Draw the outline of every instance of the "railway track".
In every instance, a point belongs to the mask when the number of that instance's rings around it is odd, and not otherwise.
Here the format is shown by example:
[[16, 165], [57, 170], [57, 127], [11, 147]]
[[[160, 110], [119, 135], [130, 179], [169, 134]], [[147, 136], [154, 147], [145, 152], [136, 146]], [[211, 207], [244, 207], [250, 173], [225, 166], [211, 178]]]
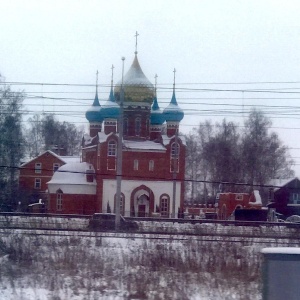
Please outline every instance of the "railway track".
[[80, 233], [88, 235], [99, 234], [105, 235], [114, 234], [126, 234], [131, 236], [148, 235], [155, 238], [155, 236], [162, 236], [170, 238], [175, 238], [179, 236], [192, 237], [222, 238], [257, 239], [287, 239], [296, 241], [300, 241], [300, 228], [299, 224], [293, 223], [248, 222], [235, 221], [205, 220], [166, 219], [142, 218], [127, 218], [139, 222], [139, 231], [134, 233], [122, 232], [95, 232], [87, 230], [87, 226], [90, 216], [74, 215], [59, 215], [37, 214], [11, 213], [0, 213], [0, 230], [7, 232], [14, 230], [27, 230], [30, 232], [41, 230], [48, 234], [58, 233], [67, 234], [71, 232]]
[[268, 237], [262, 237], [245, 236], [241, 237], [230, 235], [223, 236], [221, 235], [207, 235], [163, 233], [153, 233], [140, 232], [136, 233], [112, 232], [98, 232], [82, 231], [75, 230], [71, 231], [67, 230], [39, 229], [21, 229], [5, 228], [7, 229], [0, 228], [0, 237], [15, 234], [24, 236], [45, 237], [45, 236], [54, 237], [70, 238], [74, 237], [79, 238], [110, 239], [112, 238], [123, 239], [130, 239], [134, 240], [136, 239], [164, 241], [170, 241], [174, 242], [179, 241], [184, 241], [188, 242], [192, 241], [203, 242], [215, 242], [242, 243], [244, 246], [256, 244], [272, 244], [277, 243], [281, 245], [286, 244], [290, 246], [300, 246], [300, 238]]

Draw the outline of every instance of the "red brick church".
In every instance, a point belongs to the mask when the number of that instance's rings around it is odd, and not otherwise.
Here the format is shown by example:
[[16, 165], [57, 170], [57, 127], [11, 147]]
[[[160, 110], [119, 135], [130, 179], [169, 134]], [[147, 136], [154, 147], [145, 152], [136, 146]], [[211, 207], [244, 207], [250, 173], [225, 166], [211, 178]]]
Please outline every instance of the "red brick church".
[[[121, 81], [114, 86], [112, 77], [110, 93], [106, 102], [99, 105], [97, 85], [95, 98], [92, 105], [86, 112], [86, 117], [89, 122], [89, 133], [83, 137], [81, 162], [69, 162], [59, 167], [47, 184], [49, 193], [47, 209], [48, 213], [79, 214], [91, 214], [97, 212], [115, 212], [116, 193], [117, 146], [119, 139], [119, 129], [120, 115], [122, 115], [123, 129], [122, 152], [122, 173], [120, 207], [121, 214], [125, 216], [151, 216], [155, 213], [165, 217], [170, 217], [175, 211], [175, 216], [183, 209], [184, 191], [185, 157], [185, 142], [183, 137], [178, 134], [180, 121], [183, 119], [184, 113], [178, 106], [175, 93], [175, 72], [174, 77], [173, 92], [170, 96], [170, 103], [164, 110], [160, 110], [156, 94], [156, 87], [145, 76], [140, 66], [136, 51], [132, 65]], [[120, 112], [121, 85], [124, 91], [123, 112]]]

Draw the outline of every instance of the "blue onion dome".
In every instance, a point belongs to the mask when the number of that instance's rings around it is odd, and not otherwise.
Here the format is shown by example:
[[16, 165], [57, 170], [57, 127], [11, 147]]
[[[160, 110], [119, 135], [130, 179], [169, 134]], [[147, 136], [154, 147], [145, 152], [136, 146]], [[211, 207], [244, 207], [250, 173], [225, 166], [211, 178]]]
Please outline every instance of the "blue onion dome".
[[172, 98], [169, 105], [164, 109], [164, 113], [165, 119], [168, 123], [168, 121], [175, 122], [179, 122], [183, 119], [184, 115], [184, 113], [182, 109], [178, 106], [177, 101], [175, 95], [175, 91], [173, 88], [173, 93]]
[[110, 93], [108, 100], [102, 105], [101, 111], [101, 115], [103, 119], [109, 118], [113, 119], [117, 119], [119, 116], [120, 112], [120, 108], [118, 104], [116, 103], [112, 87]]
[[165, 117], [163, 112], [159, 107], [156, 95], [153, 100], [153, 104], [151, 110], [150, 119], [150, 123], [153, 125], [162, 125], [165, 121]]
[[86, 119], [90, 122], [100, 122], [100, 124], [103, 120], [102, 116], [101, 115], [101, 111], [100, 113], [101, 108], [98, 97], [98, 93], [96, 89], [96, 93], [94, 101], [91, 107], [87, 110], [85, 116], [86, 114]]
[[[130, 68], [123, 78], [124, 98], [124, 102], [144, 102], [152, 104], [154, 93], [154, 89], [153, 85], [147, 78], [144, 74], [141, 68], [136, 54], [134, 60]], [[119, 102], [120, 100], [120, 93], [122, 81], [119, 81], [114, 89], [115, 93], [116, 101]]]

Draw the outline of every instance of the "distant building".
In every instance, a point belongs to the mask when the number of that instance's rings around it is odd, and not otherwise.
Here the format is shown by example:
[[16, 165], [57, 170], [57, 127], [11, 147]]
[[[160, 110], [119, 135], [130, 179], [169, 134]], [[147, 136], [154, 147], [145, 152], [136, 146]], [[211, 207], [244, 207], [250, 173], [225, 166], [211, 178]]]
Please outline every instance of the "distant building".
[[[156, 88], [145, 76], [140, 66], [136, 52], [132, 65], [124, 77], [123, 82], [124, 93], [123, 112], [123, 136], [122, 151], [123, 159], [120, 209], [122, 215], [139, 217], [152, 216], [153, 212], [167, 218], [175, 211], [175, 216], [183, 209], [185, 162], [185, 139], [178, 134], [180, 121], [185, 117], [182, 109], [178, 106], [175, 93], [175, 75], [172, 95], [170, 95], [170, 103], [164, 110], [160, 110], [156, 94]], [[117, 151], [119, 132], [119, 125], [121, 93], [121, 81], [114, 88], [112, 79], [110, 93], [107, 100], [103, 105], [99, 104], [97, 85], [95, 98], [92, 105], [86, 113], [86, 117], [89, 122], [89, 134], [84, 136], [82, 143], [82, 162], [62, 165], [54, 175], [49, 173], [48, 181], [49, 201], [47, 209], [52, 213], [76, 213], [91, 214], [95, 212], [115, 212], [116, 200], [116, 185]], [[162, 127], [166, 122], [166, 134], [162, 134]], [[41, 189], [48, 189], [44, 185]], [[54, 161], [48, 163], [53, 165]], [[173, 194], [175, 201], [173, 205]], [[33, 178], [41, 178], [37, 176]]]
[[268, 185], [273, 186], [269, 190], [269, 202], [268, 207], [276, 208], [276, 211], [286, 217], [293, 215], [300, 215], [300, 180], [296, 177], [292, 178], [286, 179], [274, 179], [270, 181]]
[[66, 156], [60, 156], [49, 150], [44, 152], [38, 156], [21, 165], [20, 169], [19, 182], [19, 188], [30, 196], [31, 195], [30, 203], [34, 203], [39, 201], [39, 199], [43, 199], [43, 201], [47, 201], [48, 195], [47, 188], [48, 190], [47, 182], [52, 179], [53, 174], [57, 171], [59, 167], [69, 162], [80, 161], [80, 157]]

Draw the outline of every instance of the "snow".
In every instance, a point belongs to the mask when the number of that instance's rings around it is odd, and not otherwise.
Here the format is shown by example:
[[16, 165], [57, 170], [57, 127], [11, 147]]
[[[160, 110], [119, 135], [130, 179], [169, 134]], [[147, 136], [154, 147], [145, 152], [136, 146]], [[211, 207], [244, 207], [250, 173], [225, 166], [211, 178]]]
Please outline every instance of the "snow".
[[58, 157], [66, 163], [79, 163], [80, 161], [80, 156], [60, 156]]
[[299, 255], [300, 253], [300, 247], [274, 247], [272, 248], [265, 248], [261, 250], [261, 253], [266, 254], [284, 254], [291, 255], [289, 254], [295, 255], [295, 254]]
[[286, 185], [292, 181], [299, 178], [295, 177], [292, 177], [294, 178], [282, 179], [272, 179], [268, 184], [268, 185], [273, 186], [274, 186], [274, 191], [276, 191], [280, 188]]
[[52, 178], [48, 183], [48, 188], [50, 193], [56, 193], [57, 189], [62, 189], [63, 192], [69, 194], [96, 194], [96, 181], [91, 182], [87, 182], [86, 175], [87, 173], [91, 172], [92, 174], [95, 173], [94, 167], [91, 164], [84, 162], [79, 163], [73, 162], [64, 165], [59, 168], [54, 174]]
[[136, 151], [138, 150], [150, 152], [148, 151], [156, 151], [165, 152], [166, 150], [166, 148], [162, 145], [159, 143], [158, 143], [151, 141], [138, 141], [124, 140], [123, 143], [127, 150], [132, 150]]
[[[165, 146], [169, 144], [172, 139], [175, 139], [175, 135], [170, 137], [169, 137], [166, 135], [162, 135], [163, 145], [165, 145]], [[185, 136], [181, 135], [178, 136], [178, 137], [181, 141], [183, 145], [186, 145], [186, 140]]]
[[[205, 240], [201, 234], [195, 237], [182, 235], [173, 236], [146, 234], [126, 234], [82, 232], [35, 231], [0, 229], [0, 299], [15, 300], [56, 300], [115, 299], [148, 299], [241, 300], [247, 299], [256, 300], [261, 299], [261, 266], [263, 249], [276, 249], [280, 251], [299, 251], [298, 247], [291, 248], [281, 247], [286, 243], [277, 238], [265, 243], [258, 239], [241, 239], [235, 242], [223, 238], [215, 239], [210, 236]], [[218, 231], [221, 227], [230, 232], [236, 227], [211, 224], [189, 224], [146, 222], [139, 222], [140, 227], [149, 227], [154, 230], [160, 227], [174, 232], [196, 228], [202, 232], [211, 233]], [[70, 225], [86, 226], [88, 219], [67, 218], [48, 218], [65, 228]], [[272, 230], [268, 227], [260, 228], [247, 228], [240, 231], [243, 233], [257, 231]], [[26, 218], [18, 217], [10, 217], [11, 221], [27, 224]], [[286, 229], [274, 228], [274, 233]], [[10, 249], [9, 255], [5, 253], [5, 249]], [[0, 218], [3, 222], [7, 217]]]

